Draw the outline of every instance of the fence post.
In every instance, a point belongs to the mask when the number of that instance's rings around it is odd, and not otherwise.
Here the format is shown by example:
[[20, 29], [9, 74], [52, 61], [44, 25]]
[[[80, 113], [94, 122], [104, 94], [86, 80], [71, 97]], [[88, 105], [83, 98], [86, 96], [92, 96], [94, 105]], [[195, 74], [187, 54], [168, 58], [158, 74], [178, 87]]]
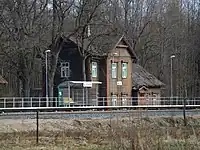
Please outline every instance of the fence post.
[[184, 98], [184, 99], [183, 103], [184, 101], [183, 114], [184, 122], [184, 126], [187, 126], [186, 113], [186, 98]]
[[15, 98], [13, 98], [13, 109], [15, 106]]
[[36, 113], [36, 127], [37, 125], [36, 134], [36, 142], [38, 145], [39, 141], [39, 110], [37, 110]]
[[55, 97], [55, 107], [58, 107], [58, 99], [59, 98]]
[[105, 106], [104, 96], [103, 99], [103, 106]]
[[6, 98], [4, 98], [4, 108], [6, 108]]
[[[98, 106], [98, 101], [99, 99], [96, 95], [96, 106]], [[92, 103], [93, 103], [93, 102], [92, 101]]]
[[85, 97], [84, 99], [85, 95], [84, 93], [85, 91], [83, 87], [83, 106], [85, 106], [85, 101], [84, 103]]
[[38, 107], [40, 107], [41, 100], [39, 96], [38, 104], [39, 102]]
[[22, 107], [24, 107], [24, 98], [22, 98]]
[[33, 106], [32, 103], [32, 96], [31, 99], [31, 108]]

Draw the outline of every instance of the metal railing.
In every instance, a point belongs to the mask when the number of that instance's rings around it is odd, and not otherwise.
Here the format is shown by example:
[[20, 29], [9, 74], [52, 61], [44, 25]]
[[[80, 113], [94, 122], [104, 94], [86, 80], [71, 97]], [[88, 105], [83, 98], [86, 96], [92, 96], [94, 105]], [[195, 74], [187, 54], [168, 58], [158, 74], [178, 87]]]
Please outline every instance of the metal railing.
[[190, 106], [200, 106], [200, 97], [195, 98], [175, 97], [161, 97], [157, 98], [151, 97], [121, 97], [114, 98], [110, 97], [97, 97], [96, 99], [80, 100], [77, 101], [70, 98], [69, 100], [67, 97], [62, 98], [54, 97], [48, 97], [48, 99], [45, 97], [6, 97], [4, 98], [0, 98], [0, 108], [34, 108], [55, 107], [98, 107], [96, 106], [103, 107], [154, 107], [160, 107], [164, 106], [169, 107], [181, 106], [185, 105]]

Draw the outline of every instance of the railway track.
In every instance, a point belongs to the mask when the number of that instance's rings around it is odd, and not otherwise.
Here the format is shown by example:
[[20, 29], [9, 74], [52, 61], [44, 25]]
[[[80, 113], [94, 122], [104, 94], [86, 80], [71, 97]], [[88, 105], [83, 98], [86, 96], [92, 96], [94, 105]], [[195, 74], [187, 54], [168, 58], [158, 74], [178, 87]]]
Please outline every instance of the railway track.
[[[39, 119], [96, 119], [94, 118], [101, 119], [105, 119], [117, 117], [130, 117], [128, 116], [135, 117], [172, 117], [170, 116], [178, 117], [182, 117], [183, 115], [183, 110], [177, 109], [168, 109], [164, 110], [126, 110], [106, 111], [80, 111], [68, 112], [64, 111], [46, 112], [39, 112]], [[1, 113], [0, 115], [0, 119], [35, 119], [36, 117], [36, 112], [10, 112], [8, 113]], [[190, 109], [186, 110], [186, 116], [194, 116], [196, 117], [200, 116], [200, 110], [198, 109]]]

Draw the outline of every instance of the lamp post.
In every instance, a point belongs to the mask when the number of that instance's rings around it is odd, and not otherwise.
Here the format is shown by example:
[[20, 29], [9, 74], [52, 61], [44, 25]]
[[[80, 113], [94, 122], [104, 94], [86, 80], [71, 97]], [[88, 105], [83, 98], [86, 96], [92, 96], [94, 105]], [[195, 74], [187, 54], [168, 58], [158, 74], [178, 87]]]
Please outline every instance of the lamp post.
[[48, 97], [48, 53], [52, 52], [50, 50], [46, 50], [45, 53], [45, 59], [46, 73], [45, 71], [46, 75], [45, 77], [46, 81], [46, 107], [48, 107], [48, 102], [49, 104]]
[[171, 87], [171, 91], [170, 89], [171, 93], [171, 99], [173, 96], [173, 58], [175, 58], [175, 55], [171, 55], [170, 57], [171, 61], [171, 85], [170, 83]]

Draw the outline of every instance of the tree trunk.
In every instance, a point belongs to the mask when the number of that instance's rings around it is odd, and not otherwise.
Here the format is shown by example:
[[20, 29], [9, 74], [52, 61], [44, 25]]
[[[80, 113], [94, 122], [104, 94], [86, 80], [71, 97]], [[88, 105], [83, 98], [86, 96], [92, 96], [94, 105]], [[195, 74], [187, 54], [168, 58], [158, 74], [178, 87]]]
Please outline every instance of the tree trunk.
[[31, 76], [26, 69], [27, 68], [24, 68], [22, 80], [23, 95], [23, 97], [30, 97], [30, 84]]
[[26, 107], [30, 107], [31, 106], [31, 102], [29, 98], [30, 96], [30, 79], [28, 78], [23, 77], [26, 78], [22, 80], [23, 93], [23, 97], [25, 97], [24, 102], [24, 104], [22, 104]]
[[24, 92], [23, 93], [24, 97], [30, 97], [30, 85], [29, 81], [27, 81], [25, 80], [23, 84], [23, 90]]
[[[86, 81], [86, 67], [85, 66], [86, 62], [86, 58], [84, 57], [83, 56], [82, 63], [82, 71], [83, 77], [83, 81]], [[84, 95], [83, 97], [83, 101], [86, 102], [88, 100], [86, 99], [85, 101], [85, 97]], [[85, 94], [85, 88], [83, 91], [85, 96], [86, 93], [87, 94], [86, 92]], [[83, 88], [84, 88], [84, 87], [83, 86]], [[87, 96], [86, 95], [86, 97], [87, 97]], [[86, 104], [86, 103], [85, 102], [85, 104]]]
[[53, 96], [54, 93], [54, 82], [51, 82], [55, 80], [53, 78], [50, 83], [49, 81], [49, 107], [53, 107], [53, 105], [54, 97], [53, 99], [54, 95]]
[[83, 80], [84, 81], [86, 81], [86, 67], [85, 66], [86, 62], [86, 58], [84, 57], [83, 56], [82, 66]]
[[[50, 63], [51, 61], [50, 65], [47, 66], [50, 66], [50, 71], [48, 71], [48, 97], [50, 97], [49, 101], [50, 100], [52, 102], [53, 102], [54, 92], [54, 78], [57, 66], [57, 62], [59, 54], [59, 52], [57, 53], [52, 55], [51, 59]], [[53, 104], [53, 103], [49, 103], [51, 107]]]
[[17, 79], [17, 85], [18, 91], [17, 92], [17, 96], [21, 97], [22, 95], [21, 89], [22, 89], [21, 85], [21, 81], [19, 76]]
[[124, 31], [126, 35], [128, 32], [128, 10], [129, 0], [125, 0], [125, 4], [124, 15], [125, 19], [124, 24]]

